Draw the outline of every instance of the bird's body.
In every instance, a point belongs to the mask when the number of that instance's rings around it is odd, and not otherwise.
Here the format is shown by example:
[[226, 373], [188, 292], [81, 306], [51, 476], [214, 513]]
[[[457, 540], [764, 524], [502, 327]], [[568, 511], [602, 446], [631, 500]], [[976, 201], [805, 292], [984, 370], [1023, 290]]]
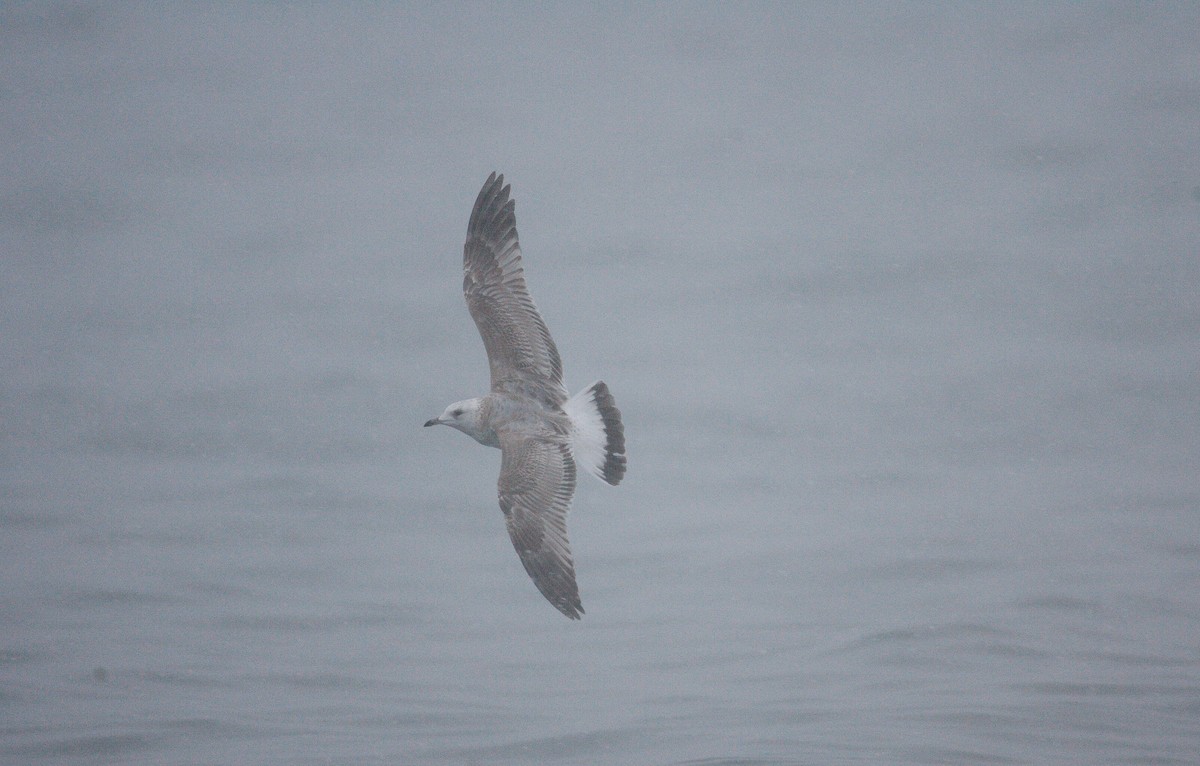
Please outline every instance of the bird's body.
[[575, 488], [577, 463], [607, 483], [618, 485], [626, 468], [624, 433], [620, 413], [606, 385], [600, 380], [570, 398], [562, 382], [562, 366], [558, 351], [525, 285], [512, 199], [502, 177], [493, 173], [481, 189], [471, 215], [464, 252], [464, 295], [487, 351], [491, 376], [491, 392], [485, 396], [456, 402], [424, 425], [448, 425], [466, 433], [480, 443], [503, 450], [498, 489], [499, 501], [512, 541], [528, 574], [547, 600], [568, 617], [577, 620], [582, 612], [565, 522]]

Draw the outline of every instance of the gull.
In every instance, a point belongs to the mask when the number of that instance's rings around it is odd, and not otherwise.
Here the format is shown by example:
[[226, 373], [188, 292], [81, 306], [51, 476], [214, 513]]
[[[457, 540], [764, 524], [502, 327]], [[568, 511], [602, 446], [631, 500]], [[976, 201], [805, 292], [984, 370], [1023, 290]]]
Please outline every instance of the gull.
[[481, 189], [470, 215], [463, 259], [463, 290], [469, 311], [481, 335], [489, 361], [491, 383], [488, 395], [455, 402], [424, 426], [447, 425], [465, 433], [483, 445], [499, 448], [502, 454], [498, 488], [499, 503], [511, 540], [526, 571], [543, 596], [566, 617], [578, 620], [583, 613], [565, 521], [575, 491], [577, 465], [609, 484], [618, 485], [627, 470], [622, 417], [606, 384], [598, 380], [570, 398], [563, 384], [560, 355], [526, 285], [510, 187], [493, 171]]

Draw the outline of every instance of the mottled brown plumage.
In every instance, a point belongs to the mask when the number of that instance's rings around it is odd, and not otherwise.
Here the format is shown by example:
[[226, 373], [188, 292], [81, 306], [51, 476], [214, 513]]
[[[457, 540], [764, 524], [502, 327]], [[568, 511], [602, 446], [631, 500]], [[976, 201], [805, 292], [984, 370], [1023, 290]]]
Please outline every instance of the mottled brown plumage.
[[499, 502], [512, 542], [529, 576], [547, 600], [568, 617], [578, 620], [583, 613], [565, 521], [575, 491], [577, 460], [608, 484], [618, 485], [626, 470], [624, 429], [619, 411], [607, 386], [600, 380], [569, 399], [563, 383], [561, 357], [526, 287], [510, 189], [494, 172], [481, 189], [470, 217], [464, 252], [464, 295], [487, 352], [491, 377], [491, 394], [454, 403], [440, 416], [425, 423], [450, 425], [486, 445], [503, 450], [498, 487]]

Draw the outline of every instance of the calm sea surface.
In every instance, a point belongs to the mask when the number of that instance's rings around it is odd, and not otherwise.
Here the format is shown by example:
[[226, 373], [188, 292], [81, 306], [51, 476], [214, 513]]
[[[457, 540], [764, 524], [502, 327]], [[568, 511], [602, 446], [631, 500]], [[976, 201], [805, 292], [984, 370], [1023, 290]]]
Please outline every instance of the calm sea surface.
[[[1188, 764], [1200, 754], [1200, 7], [1193, 4], [674, 6], [591, 12], [565, 6], [60, 5], [0, 5], [0, 764]], [[449, 402], [486, 391], [487, 361], [459, 293], [462, 243], [471, 201], [493, 168], [512, 181], [530, 286], [562, 352], [571, 389], [605, 378], [626, 418], [630, 473], [618, 489], [582, 478], [569, 523], [586, 617], [571, 623], [540, 598], [515, 557], [494, 497], [499, 455], [448, 429], [420, 428]]]

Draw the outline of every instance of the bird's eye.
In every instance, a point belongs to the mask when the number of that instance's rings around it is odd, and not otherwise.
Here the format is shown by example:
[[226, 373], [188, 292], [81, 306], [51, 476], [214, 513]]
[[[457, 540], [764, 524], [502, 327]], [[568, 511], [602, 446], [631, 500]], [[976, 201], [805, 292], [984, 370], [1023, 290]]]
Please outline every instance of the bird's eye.
[[455, 409], [451, 414], [454, 418], [460, 417], [463, 411], [462, 409]]

